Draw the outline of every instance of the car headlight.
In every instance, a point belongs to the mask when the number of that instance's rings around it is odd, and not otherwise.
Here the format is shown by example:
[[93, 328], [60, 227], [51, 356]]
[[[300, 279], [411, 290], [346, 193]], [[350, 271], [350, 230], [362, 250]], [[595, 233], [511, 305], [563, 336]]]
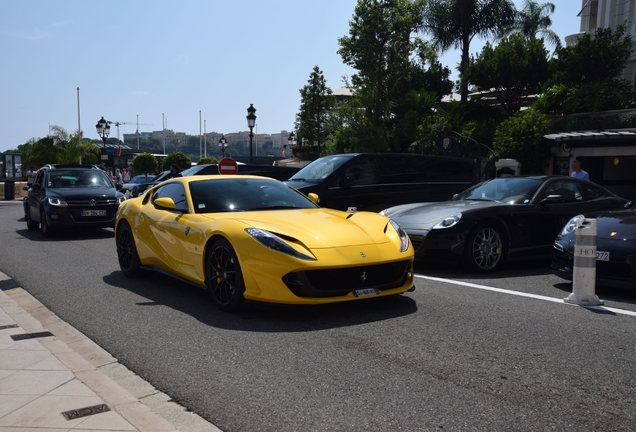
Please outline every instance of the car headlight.
[[572, 217], [566, 224], [561, 232], [561, 236], [564, 236], [571, 233], [575, 230], [576, 226], [576, 222], [578, 219], [582, 219], [586, 216], [580, 214], [579, 215]]
[[298, 251], [290, 245], [278, 237], [264, 230], [256, 228], [248, 228], [244, 230], [247, 233], [264, 246], [270, 249], [304, 260], [316, 260], [316, 258], [302, 253]]
[[462, 212], [458, 212], [445, 218], [434, 226], [433, 229], [442, 229], [451, 227], [457, 224], [460, 220], [462, 216]]
[[118, 197], [117, 200], [117, 204], [119, 205], [123, 203], [127, 198], [128, 197], [124, 196], [122, 197]]
[[408, 249], [409, 245], [409, 238], [405, 231], [394, 221], [390, 219], [390, 224], [395, 230], [400, 238], [401, 241], [400, 252], [404, 252]]
[[48, 203], [53, 206], [62, 207], [66, 207], [69, 205], [68, 204], [64, 199], [52, 197], [49, 197], [48, 199]]

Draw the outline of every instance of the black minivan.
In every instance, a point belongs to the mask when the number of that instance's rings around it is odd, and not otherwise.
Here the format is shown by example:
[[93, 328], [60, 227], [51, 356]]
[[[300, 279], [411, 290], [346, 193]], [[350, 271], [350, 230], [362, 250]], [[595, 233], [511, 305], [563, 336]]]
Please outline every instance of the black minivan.
[[353, 153], [331, 155], [315, 160], [285, 182], [305, 194], [315, 193], [320, 197], [319, 206], [341, 210], [347, 210], [353, 207], [362, 211], [378, 211], [391, 206], [416, 202], [435, 202], [448, 200], [455, 194], [461, 192], [477, 182], [477, 173], [475, 161], [456, 157], [395, 153]]

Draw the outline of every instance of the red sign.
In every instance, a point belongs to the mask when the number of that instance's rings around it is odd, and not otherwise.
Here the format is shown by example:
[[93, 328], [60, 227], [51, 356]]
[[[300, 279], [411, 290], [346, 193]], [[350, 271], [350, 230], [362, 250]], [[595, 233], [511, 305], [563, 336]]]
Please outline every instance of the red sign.
[[234, 175], [238, 173], [238, 164], [234, 159], [226, 157], [220, 160], [218, 164], [218, 168], [219, 174], [224, 175]]

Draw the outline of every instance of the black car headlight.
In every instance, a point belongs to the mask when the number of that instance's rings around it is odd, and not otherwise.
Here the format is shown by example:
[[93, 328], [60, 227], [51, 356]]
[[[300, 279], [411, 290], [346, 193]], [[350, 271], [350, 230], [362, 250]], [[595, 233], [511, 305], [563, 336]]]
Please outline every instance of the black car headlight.
[[267, 231], [256, 228], [248, 228], [244, 231], [264, 246], [275, 251], [279, 252], [304, 260], [316, 260], [316, 258], [300, 252], [282, 239]]
[[408, 249], [409, 243], [409, 238], [405, 231], [401, 228], [397, 222], [390, 220], [390, 224], [395, 230], [400, 238], [401, 241], [400, 252], [404, 252]]
[[582, 219], [586, 216], [580, 214], [579, 215], [572, 217], [566, 224], [560, 234], [562, 236], [568, 235], [574, 231], [576, 227], [576, 222], [578, 219]]
[[458, 212], [454, 214], [446, 217], [439, 222], [434, 226], [433, 225], [433, 229], [440, 229], [449, 228], [455, 225], [461, 220], [462, 214], [461, 212]]
[[48, 203], [53, 206], [60, 207], [66, 207], [69, 205], [68, 204], [64, 199], [60, 198], [52, 197], [48, 197]]

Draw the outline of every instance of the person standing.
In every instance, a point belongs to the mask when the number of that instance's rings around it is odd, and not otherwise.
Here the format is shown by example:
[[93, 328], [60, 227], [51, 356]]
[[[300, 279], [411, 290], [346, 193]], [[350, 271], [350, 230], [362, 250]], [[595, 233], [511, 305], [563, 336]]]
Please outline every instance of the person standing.
[[27, 186], [29, 189], [33, 184], [34, 182], [36, 177], [36, 173], [34, 170], [33, 166], [30, 166], [30, 167], [26, 174]]
[[122, 185], [123, 185], [123, 178], [120, 169], [117, 168], [115, 172], [115, 173], [117, 184]]
[[124, 168], [123, 182], [126, 183], [128, 183], [129, 182], [131, 178], [128, 169]]
[[174, 163], [173, 162], [170, 166], [170, 171], [172, 175], [172, 177], [180, 177], [182, 176], [180, 172], [181, 170], [178, 164]]
[[581, 163], [580, 161], [576, 159], [572, 161], [571, 166], [572, 170], [571, 177], [578, 178], [590, 181], [589, 173], [581, 169]]

